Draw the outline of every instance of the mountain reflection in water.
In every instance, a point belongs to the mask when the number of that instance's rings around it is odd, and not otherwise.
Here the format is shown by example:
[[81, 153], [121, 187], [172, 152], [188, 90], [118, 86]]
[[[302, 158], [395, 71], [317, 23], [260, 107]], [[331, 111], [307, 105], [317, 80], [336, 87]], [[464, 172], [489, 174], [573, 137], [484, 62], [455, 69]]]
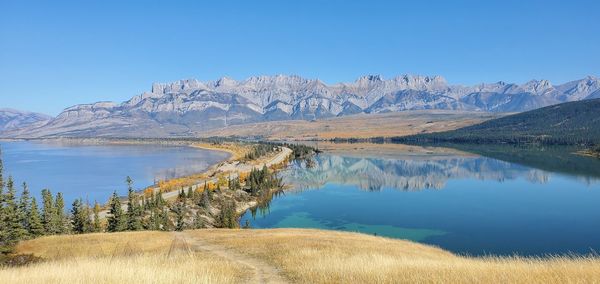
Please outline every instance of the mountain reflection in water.
[[[600, 160], [573, 154], [576, 150], [571, 148], [525, 148], [510, 146], [486, 147], [482, 146], [464, 147], [457, 151], [408, 148], [410, 153], [401, 152], [388, 145], [381, 145], [381, 157], [365, 147], [365, 151], [351, 151], [347, 153], [331, 152], [319, 154], [310, 162], [295, 162], [280, 174], [291, 189], [255, 210], [242, 215], [241, 224], [249, 223], [252, 228], [316, 228], [360, 232], [416, 241], [436, 245], [454, 252], [477, 255], [498, 254], [542, 255], [546, 254], [589, 253], [600, 248], [600, 209], [597, 205], [600, 200]], [[362, 146], [344, 146], [348, 148]]]
[[302, 162], [295, 162], [284, 174], [285, 182], [299, 189], [319, 188], [328, 183], [353, 184], [364, 190], [377, 191], [386, 188], [408, 191], [428, 189], [443, 189], [449, 179], [462, 179], [467, 178], [502, 182], [508, 179], [514, 179], [518, 177], [524, 177], [529, 181], [535, 183], [546, 183], [550, 177], [547, 172], [507, 162], [484, 157], [446, 157], [432, 157], [428, 156], [419, 158], [412, 156], [404, 160], [400, 159], [385, 159], [346, 157], [331, 155], [319, 155], [313, 159], [313, 165], [309, 168]]

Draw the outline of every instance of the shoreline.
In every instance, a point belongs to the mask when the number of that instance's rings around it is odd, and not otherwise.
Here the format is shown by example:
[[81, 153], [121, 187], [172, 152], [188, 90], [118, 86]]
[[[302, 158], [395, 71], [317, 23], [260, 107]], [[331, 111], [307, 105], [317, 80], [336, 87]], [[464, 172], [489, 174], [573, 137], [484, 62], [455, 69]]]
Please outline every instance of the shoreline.
[[[283, 168], [282, 164], [286, 164], [293, 152], [290, 148], [274, 145], [278, 150], [264, 156], [248, 161], [243, 161], [244, 156], [254, 144], [245, 145], [241, 142], [225, 142], [212, 144], [205, 141], [182, 140], [174, 141], [161, 141], [153, 139], [148, 140], [126, 139], [43, 139], [47, 141], [72, 142], [77, 144], [100, 145], [160, 145], [180, 147], [188, 147], [200, 150], [215, 151], [229, 154], [227, 158], [211, 165], [203, 171], [175, 178], [159, 181], [159, 183], [148, 186], [135, 191], [139, 197], [144, 198], [160, 193], [163, 199], [167, 201], [175, 201], [182, 190], [186, 193], [190, 190], [201, 193], [207, 185], [210, 191], [217, 195], [217, 199], [230, 200], [239, 198], [239, 192], [216, 192], [217, 187], [224, 179], [245, 177], [253, 170], [260, 170], [265, 166], [275, 172]], [[235, 202], [235, 209], [237, 222], [240, 227], [239, 221], [242, 215], [252, 208], [261, 205], [258, 197], [242, 194], [244, 198]], [[214, 205], [210, 211], [212, 215], [207, 215], [206, 219], [211, 225], [207, 228], [212, 228], [215, 221], [214, 216], [223, 209]], [[102, 209], [99, 213], [100, 220], [106, 220], [109, 214], [109, 203], [101, 205]], [[128, 207], [127, 196], [119, 196], [122, 210], [126, 211]], [[268, 194], [272, 194], [276, 190], [270, 189]], [[238, 196], [234, 198], [231, 194]]]

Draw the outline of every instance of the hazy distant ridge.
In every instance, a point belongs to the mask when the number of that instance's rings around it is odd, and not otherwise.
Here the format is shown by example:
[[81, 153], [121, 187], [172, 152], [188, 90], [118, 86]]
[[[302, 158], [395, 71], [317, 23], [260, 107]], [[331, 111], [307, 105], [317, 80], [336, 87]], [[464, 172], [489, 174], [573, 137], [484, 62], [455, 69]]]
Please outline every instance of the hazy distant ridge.
[[39, 127], [44, 125], [50, 121], [52, 117], [47, 115], [38, 113], [28, 112], [5, 108], [0, 109], [0, 132], [7, 131], [29, 127]]
[[521, 85], [500, 82], [470, 86], [450, 85], [440, 76], [419, 76], [405, 75], [386, 80], [376, 75], [363, 76], [353, 82], [328, 85], [317, 79], [307, 79], [297, 76], [278, 75], [253, 77], [239, 82], [225, 77], [215, 81], [203, 82], [193, 79], [176, 81], [171, 83], [154, 83], [150, 91], [134, 97], [124, 103], [102, 102], [69, 107], [42, 127], [37, 125], [16, 131], [12, 130], [9, 134], [15, 136], [183, 136], [221, 127], [254, 122], [296, 119], [308, 120], [361, 113], [379, 113], [426, 109], [466, 110], [500, 112], [519, 112], [559, 103], [600, 97], [600, 79], [592, 76], [560, 85], [553, 85], [545, 80], [533, 80]]

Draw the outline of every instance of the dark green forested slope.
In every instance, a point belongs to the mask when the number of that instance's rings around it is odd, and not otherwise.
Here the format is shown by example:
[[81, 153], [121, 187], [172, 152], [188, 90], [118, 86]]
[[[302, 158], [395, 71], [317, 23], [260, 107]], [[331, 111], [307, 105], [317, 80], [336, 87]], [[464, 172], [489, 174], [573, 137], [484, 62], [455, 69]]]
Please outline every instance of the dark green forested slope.
[[577, 144], [600, 144], [600, 99], [593, 99], [555, 105], [491, 120], [475, 125], [451, 131], [392, 138], [396, 142], [456, 142], [461, 143], [465, 142], [472, 143], [529, 143], [562, 144], [572, 145]]

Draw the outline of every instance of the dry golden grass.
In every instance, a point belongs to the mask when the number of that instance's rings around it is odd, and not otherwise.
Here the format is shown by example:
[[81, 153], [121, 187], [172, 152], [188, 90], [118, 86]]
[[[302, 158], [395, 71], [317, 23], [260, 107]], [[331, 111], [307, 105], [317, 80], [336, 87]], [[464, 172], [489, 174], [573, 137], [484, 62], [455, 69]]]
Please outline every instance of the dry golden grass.
[[[34, 253], [50, 259], [50, 261], [25, 267], [0, 269], [0, 278], [8, 283], [100, 283], [133, 282], [138, 283], [245, 282], [249, 279], [244, 272], [250, 264], [271, 266], [287, 280], [302, 283], [596, 283], [600, 282], [600, 259], [596, 257], [580, 258], [561, 257], [538, 259], [516, 258], [473, 258], [457, 256], [441, 249], [411, 242], [353, 233], [301, 229], [246, 230], [208, 229], [181, 233], [149, 232], [50, 237], [25, 242], [18, 246], [19, 253]], [[190, 252], [180, 248], [178, 254], [168, 254], [173, 246], [175, 236], [184, 243], [200, 242], [207, 245]], [[137, 243], [134, 250], [116, 251], [112, 257], [101, 255], [111, 247], [125, 246], [133, 242]], [[67, 251], [58, 254], [58, 249]], [[246, 256], [236, 260], [236, 256]]]
[[77, 235], [48, 236], [19, 243], [16, 249], [19, 253], [28, 254], [33, 254], [48, 259], [57, 259], [77, 257], [110, 257], [130, 254], [131, 253], [160, 253], [169, 248], [174, 239], [174, 235], [170, 233], [151, 231], [146, 231], [142, 232], [104, 233]]
[[248, 144], [235, 143], [231, 142], [224, 142], [219, 144], [203, 143], [194, 143], [193, 146], [199, 148], [208, 150], [223, 151], [231, 154], [230, 161], [242, 159], [248, 153], [252, 150], [252, 146]]
[[0, 270], [0, 278], [2, 283], [91, 283], [240, 283], [240, 278], [236, 277], [237, 267], [233, 264], [215, 258], [210, 255], [193, 254], [173, 257], [166, 257], [162, 255], [144, 255], [123, 257], [75, 258], [42, 263], [24, 267]]
[[295, 282], [306, 283], [587, 283], [600, 282], [600, 258], [582, 258], [574, 259], [561, 257], [545, 259], [505, 258], [474, 258], [460, 257], [440, 249], [411, 242], [352, 233], [296, 229], [277, 229], [275, 230], [246, 230], [228, 231], [216, 230], [192, 232], [195, 236], [265, 260], [277, 267], [281, 268], [287, 277]]
[[436, 132], [460, 128], [504, 115], [479, 112], [472, 112], [437, 110], [427, 110], [425, 111], [409, 111], [381, 114], [364, 114], [338, 117], [313, 121], [298, 120], [266, 122], [231, 126], [197, 134], [204, 137], [217, 136], [259, 136], [269, 139], [282, 139], [299, 140], [345, 138], [360, 138], [401, 136], [420, 133]]
[[45, 237], [20, 243], [17, 249], [18, 253], [32, 253], [47, 259], [47, 261], [25, 267], [0, 269], [0, 278], [2, 283], [236, 283], [246, 278], [246, 273], [235, 263], [212, 254], [194, 250], [186, 240], [171, 232], [127, 232], [125, 233], [107, 233], [67, 236], [55, 236]]

